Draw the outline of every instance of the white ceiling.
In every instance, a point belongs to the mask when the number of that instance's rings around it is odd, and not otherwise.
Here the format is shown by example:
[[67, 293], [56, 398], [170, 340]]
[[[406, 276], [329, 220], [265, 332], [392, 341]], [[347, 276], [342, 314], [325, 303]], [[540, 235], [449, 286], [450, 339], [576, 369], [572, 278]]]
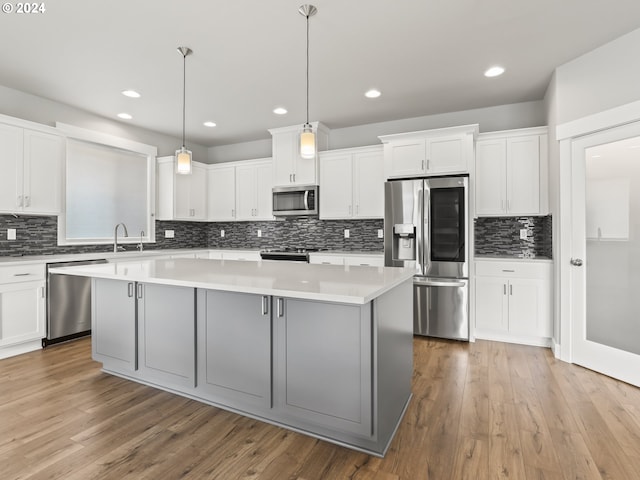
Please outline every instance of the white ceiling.
[[[44, 1], [46, 12], [39, 14], [0, 14], [0, 84], [80, 108], [113, 119], [122, 111], [133, 115], [132, 125], [180, 137], [182, 117], [182, 57], [175, 48], [185, 45], [195, 52], [187, 58], [187, 141], [210, 146], [269, 138], [267, 129], [305, 122], [305, 18], [297, 12], [303, 0], [186, 1], [170, 0]], [[310, 121], [320, 120], [332, 129], [383, 121], [542, 99], [554, 68], [640, 26], [640, 0], [311, 0], [319, 12], [310, 19]], [[483, 77], [484, 69], [496, 63], [507, 68], [505, 75], [491, 80]], [[382, 90], [382, 96], [374, 101], [362, 96], [372, 86]], [[133, 100], [120, 95], [127, 88], [137, 89], [143, 98]], [[289, 114], [278, 117], [271, 112], [277, 106], [287, 107]], [[210, 119], [219, 126], [209, 129], [201, 124]]]

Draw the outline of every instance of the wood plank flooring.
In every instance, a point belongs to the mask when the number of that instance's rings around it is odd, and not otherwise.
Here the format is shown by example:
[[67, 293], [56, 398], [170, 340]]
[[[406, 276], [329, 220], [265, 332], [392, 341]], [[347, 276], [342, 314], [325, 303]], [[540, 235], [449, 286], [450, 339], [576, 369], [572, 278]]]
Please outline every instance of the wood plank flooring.
[[469, 344], [416, 337], [412, 403], [385, 459], [376, 458], [102, 373], [99, 364], [90, 359], [90, 341], [85, 339], [0, 361], [0, 479], [13, 479], [225, 479], [296, 480], [339, 479], [370, 480], [484, 479], [537, 480], [603, 479], [620, 480], [640, 479], [640, 389], [581, 368], [555, 360], [548, 349], [484, 341]]

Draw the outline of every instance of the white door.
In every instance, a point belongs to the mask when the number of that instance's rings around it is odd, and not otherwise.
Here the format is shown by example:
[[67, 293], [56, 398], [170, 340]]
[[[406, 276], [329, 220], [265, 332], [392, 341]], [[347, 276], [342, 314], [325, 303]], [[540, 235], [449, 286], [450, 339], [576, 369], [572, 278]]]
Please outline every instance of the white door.
[[635, 385], [640, 386], [640, 279], [640, 122], [607, 130], [572, 141], [572, 216], [573, 224], [571, 254], [571, 275], [572, 307], [571, 336], [572, 362]]

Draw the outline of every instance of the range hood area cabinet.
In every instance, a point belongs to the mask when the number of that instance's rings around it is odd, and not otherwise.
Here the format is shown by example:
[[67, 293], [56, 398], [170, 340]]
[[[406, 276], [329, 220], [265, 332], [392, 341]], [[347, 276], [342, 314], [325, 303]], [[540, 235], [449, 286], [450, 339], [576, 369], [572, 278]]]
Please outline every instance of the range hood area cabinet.
[[529, 128], [480, 134], [476, 145], [476, 216], [523, 216], [548, 214], [548, 162], [547, 127]]
[[375, 219], [384, 217], [384, 156], [382, 144], [373, 146], [350, 148], [320, 152], [319, 157], [320, 183], [320, 210], [319, 214], [321, 219]]
[[272, 136], [273, 174], [273, 186], [316, 185], [318, 181], [318, 157], [317, 152], [328, 149], [329, 129], [324, 125], [318, 122], [312, 122], [311, 126], [316, 136], [316, 156], [312, 159], [303, 159], [300, 155], [300, 134], [302, 130], [302, 124], [290, 127], [285, 127], [268, 130]]
[[[0, 213], [17, 213], [39, 215], [57, 215], [61, 214], [62, 181], [65, 157], [65, 138], [45, 127], [39, 129], [23, 128], [22, 124], [31, 126], [31, 122], [21, 121], [15, 124], [0, 123], [0, 150], [3, 154], [0, 158], [0, 167], [2, 171], [0, 178]], [[2, 121], [12, 118], [0, 116]]]
[[192, 175], [179, 175], [175, 173], [175, 157], [171, 156], [157, 157], [157, 220], [174, 220], [207, 221], [207, 172], [206, 165], [198, 162], [192, 162]]
[[418, 176], [431, 176], [457, 174], [468, 174], [473, 166], [474, 154], [474, 142], [479, 130], [478, 124], [460, 126], [405, 133], [380, 136], [379, 138], [384, 145], [385, 165], [385, 178], [398, 178]]
[[272, 213], [272, 163], [271, 158], [259, 159], [208, 165], [208, 221], [241, 221], [274, 220]]

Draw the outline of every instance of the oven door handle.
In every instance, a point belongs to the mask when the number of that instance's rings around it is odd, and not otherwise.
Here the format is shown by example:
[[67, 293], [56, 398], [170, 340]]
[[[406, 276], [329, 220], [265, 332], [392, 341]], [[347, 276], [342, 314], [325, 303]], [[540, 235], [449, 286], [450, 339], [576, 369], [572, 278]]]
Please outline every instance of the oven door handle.
[[420, 286], [425, 286], [430, 287], [428, 286], [439, 287], [463, 287], [466, 285], [464, 281], [449, 281], [427, 280], [414, 280], [414, 284]]

